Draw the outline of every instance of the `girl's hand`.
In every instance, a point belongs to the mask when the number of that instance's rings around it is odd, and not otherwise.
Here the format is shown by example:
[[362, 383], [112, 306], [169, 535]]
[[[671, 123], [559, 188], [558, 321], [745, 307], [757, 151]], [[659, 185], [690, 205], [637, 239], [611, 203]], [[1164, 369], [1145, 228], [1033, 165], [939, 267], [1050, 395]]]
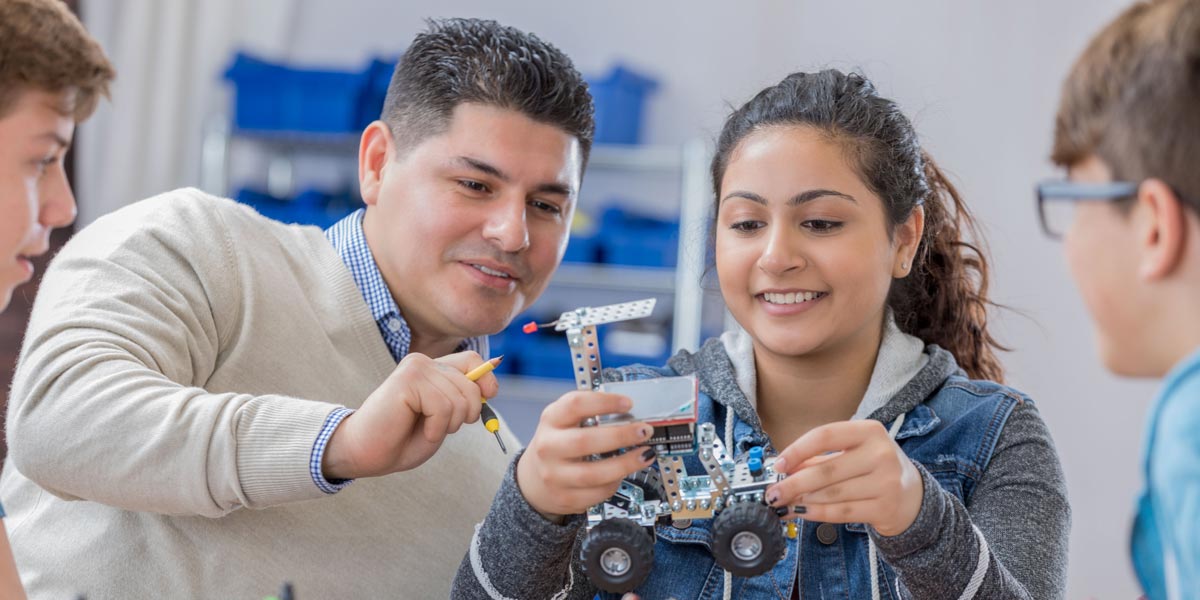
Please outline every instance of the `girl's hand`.
[[592, 455], [609, 453], [624, 448], [632, 448], [652, 437], [653, 427], [642, 422], [581, 428], [580, 423], [587, 418], [602, 414], [628, 412], [632, 407], [631, 399], [616, 394], [584, 391], [568, 392], [544, 410], [535, 433], [518, 462], [516, 476], [519, 489], [528, 503], [550, 521], [559, 521], [562, 516], [583, 513], [591, 506], [612, 496], [624, 478], [654, 463], [655, 455], [652, 448], [636, 448], [629, 452], [595, 461], [588, 459]]
[[908, 529], [920, 511], [923, 497], [923, 482], [919, 472], [879, 421], [866, 420], [831, 423], [814, 429], [799, 438], [781, 453], [774, 466], [777, 471], [788, 475], [784, 480], [768, 488], [767, 499], [772, 506], [791, 508], [786, 518], [802, 515], [806, 520], [835, 523], [866, 522], [884, 536], [898, 535]]

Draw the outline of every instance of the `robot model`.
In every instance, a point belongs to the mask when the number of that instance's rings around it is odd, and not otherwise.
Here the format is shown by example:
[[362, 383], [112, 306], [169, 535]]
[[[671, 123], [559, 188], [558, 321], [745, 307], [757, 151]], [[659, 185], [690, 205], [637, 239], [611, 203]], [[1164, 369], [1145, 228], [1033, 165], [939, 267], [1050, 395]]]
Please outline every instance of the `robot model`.
[[[737, 576], [755, 576], [769, 571], [785, 555], [785, 535], [795, 537], [794, 524], [783, 524], [764, 500], [766, 488], [784, 477], [773, 469], [775, 458], [764, 456], [762, 447], [753, 447], [742, 459], [734, 460], [710, 422], [697, 425], [698, 384], [694, 376], [668, 377], [605, 383], [602, 378], [597, 325], [642, 318], [653, 312], [654, 299], [597, 307], [584, 307], [565, 312], [553, 323], [556, 330], [567, 333], [577, 388], [623, 394], [634, 400], [631, 413], [596, 416], [585, 421], [582, 426], [601, 426], [638, 421], [653, 425], [654, 433], [646, 445], [656, 449], [657, 463], [625, 479], [613, 496], [587, 510], [587, 532], [580, 552], [584, 571], [595, 587], [618, 594], [633, 590], [653, 569], [654, 525], [664, 523], [686, 528], [695, 519], [713, 519], [711, 549], [717, 564]], [[704, 472], [689, 473], [684, 462], [692, 456]]]

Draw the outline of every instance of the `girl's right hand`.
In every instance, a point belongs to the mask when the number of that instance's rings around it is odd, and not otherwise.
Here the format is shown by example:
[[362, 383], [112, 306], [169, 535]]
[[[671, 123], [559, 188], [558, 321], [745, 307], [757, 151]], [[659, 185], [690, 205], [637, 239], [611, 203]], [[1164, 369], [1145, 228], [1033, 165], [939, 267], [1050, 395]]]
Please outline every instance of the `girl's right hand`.
[[655, 454], [652, 448], [639, 449], [593, 461], [587, 458], [593, 455], [604, 455], [625, 448], [631, 448], [650, 439], [654, 430], [649, 424], [641, 423], [580, 427], [581, 422], [598, 415], [630, 412], [633, 402], [627, 397], [615, 394], [575, 390], [562, 396], [543, 411], [536, 432], [518, 462], [516, 472], [518, 486], [527, 502], [546, 518], [556, 521], [567, 515], [584, 513], [588, 508], [612, 496], [624, 478], [654, 463]]

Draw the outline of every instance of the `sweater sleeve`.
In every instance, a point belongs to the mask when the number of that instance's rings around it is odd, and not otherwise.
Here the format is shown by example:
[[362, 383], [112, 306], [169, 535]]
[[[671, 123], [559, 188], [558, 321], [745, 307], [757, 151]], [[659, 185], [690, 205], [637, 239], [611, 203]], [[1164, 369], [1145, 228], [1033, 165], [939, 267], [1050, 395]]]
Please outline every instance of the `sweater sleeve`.
[[519, 453], [510, 464], [504, 479], [483, 522], [477, 525], [468, 553], [461, 562], [449, 596], [457, 600], [524, 600], [528, 599], [589, 600], [597, 593], [580, 570], [578, 558], [584, 523], [583, 515], [570, 516], [563, 524], [555, 524], [545, 519], [525, 501], [516, 480], [516, 464], [521, 459]]
[[918, 600], [972, 597], [963, 593], [973, 589], [975, 600], [1028, 599], [1057, 599], [1065, 596], [1067, 549], [1070, 519], [1064, 476], [1048, 430], [1031, 401], [1022, 402], [1015, 407], [999, 437], [993, 457], [966, 506], [939, 485], [929, 472], [917, 464], [924, 481], [924, 499], [917, 518], [907, 531], [889, 538], [870, 531], [883, 559], [894, 568], [909, 596]]
[[254, 508], [324, 496], [310, 475], [309, 462], [320, 428], [336, 405], [287, 397], [207, 392], [204, 387], [242, 320], [243, 284], [231, 236], [220, 215], [231, 208], [201, 201], [200, 193], [184, 189], [136, 204], [95, 222], [66, 245], [47, 270], [30, 321], [10, 397], [7, 439], [15, 466], [24, 475], [57, 497], [95, 501], [130, 510], [216, 517], [241, 507]]

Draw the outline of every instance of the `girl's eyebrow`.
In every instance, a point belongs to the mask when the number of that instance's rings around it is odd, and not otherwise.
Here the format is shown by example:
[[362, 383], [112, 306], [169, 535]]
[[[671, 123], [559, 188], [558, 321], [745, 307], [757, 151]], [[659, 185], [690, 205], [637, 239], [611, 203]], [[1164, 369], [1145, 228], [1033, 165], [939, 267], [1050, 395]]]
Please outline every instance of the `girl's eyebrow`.
[[[857, 203], [857, 200], [851, 195], [833, 190], [825, 189], [815, 189], [800, 193], [792, 197], [788, 202], [788, 206], [796, 206], [823, 197], [835, 197], [842, 198]], [[764, 205], [768, 204], [767, 199], [760, 195], [753, 192], [741, 190], [736, 190], [721, 198], [721, 204], [732, 198], [743, 198]]]

